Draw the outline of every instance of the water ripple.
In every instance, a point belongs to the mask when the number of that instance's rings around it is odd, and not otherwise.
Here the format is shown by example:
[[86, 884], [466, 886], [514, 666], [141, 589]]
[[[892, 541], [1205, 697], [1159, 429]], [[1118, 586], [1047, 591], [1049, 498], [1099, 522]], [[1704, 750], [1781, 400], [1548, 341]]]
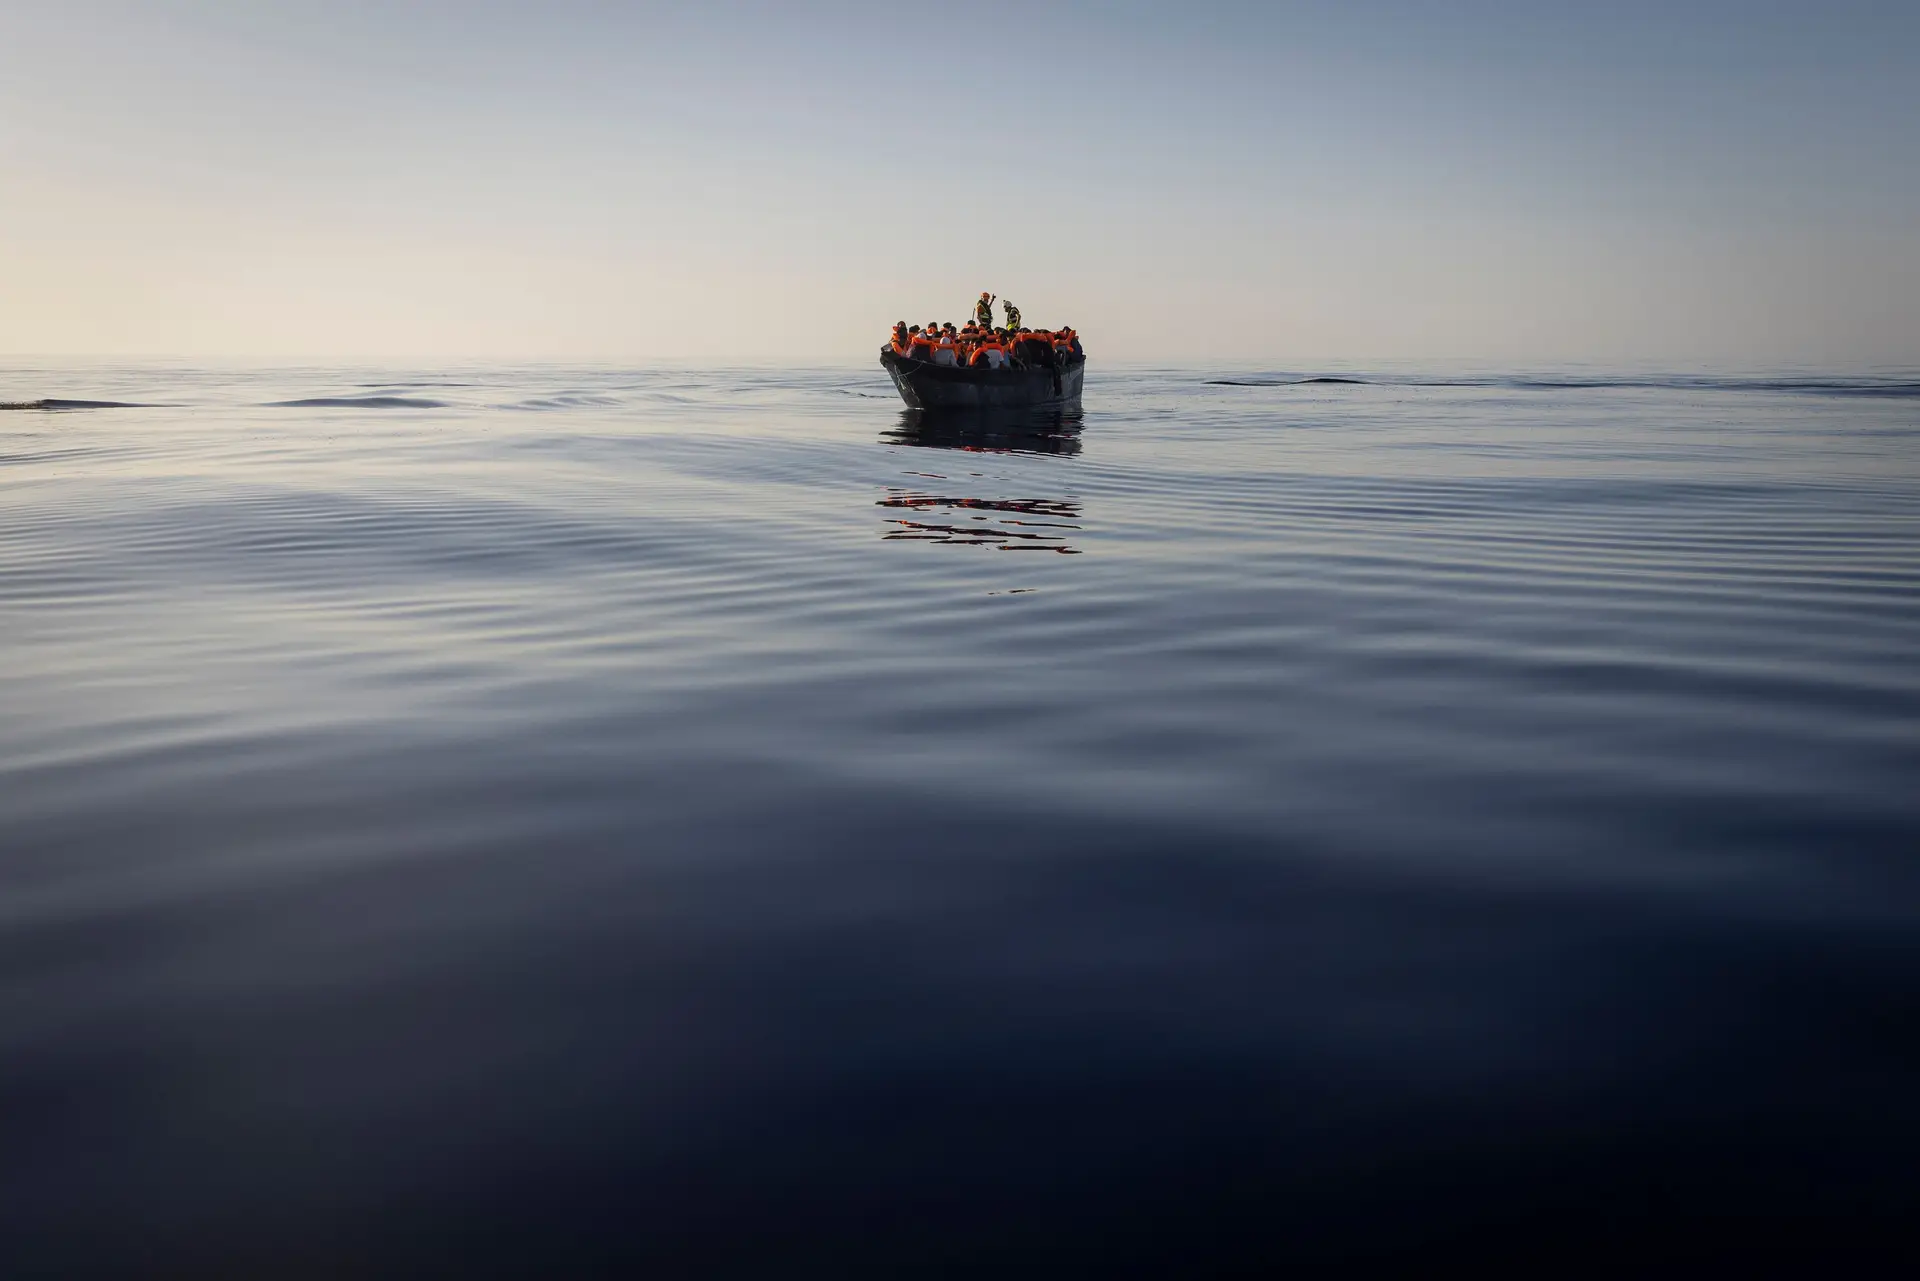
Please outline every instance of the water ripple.
[[[429, 1259], [476, 1271], [476, 1223], [548, 1266], [650, 1226], [629, 1271], [694, 1272], [738, 1242], [827, 1238], [873, 1250], [954, 1218], [1021, 1244], [1122, 1239], [1129, 1225], [1255, 1247], [1263, 1242], [1454, 1241], [1516, 1225], [1585, 1241], [1596, 1204], [1646, 1258], [1702, 1223], [1806, 1226], [1823, 1250], [1906, 1220], [1920, 859], [1920, 458], [1912, 376], [1697, 379], [1605, 372], [1106, 370], [1075, 417], [944, 420], [901, 411], [880, 370], [55, 368], [0, 369], [9, 405], [76, 410], [0, 417], [0, 1108], [0, 1231], [34, 1272], [367, 1272], [368, 1259]], [[926, 1270], [907, 1249], [880, 1272]]]

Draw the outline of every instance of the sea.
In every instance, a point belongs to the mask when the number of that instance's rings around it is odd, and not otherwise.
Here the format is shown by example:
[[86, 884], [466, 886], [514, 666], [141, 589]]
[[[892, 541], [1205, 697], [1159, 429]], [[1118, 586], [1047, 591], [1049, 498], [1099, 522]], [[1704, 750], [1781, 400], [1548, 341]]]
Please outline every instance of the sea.
[[288, 367], [10, 363], [0, 366], [0, 1233], [5, 1275], [1206, 1276], [1337, 1265], [1606, 1264], [1641, 1274], [1721, 1262], [1914, 1262], [1920, 1167], [1920, 373], [1775, 370], [1708, 376], [1598, 370], [1102, 368], [1096, 347], [1081, 415], [944, 421], [907, 413], [880, 368]]

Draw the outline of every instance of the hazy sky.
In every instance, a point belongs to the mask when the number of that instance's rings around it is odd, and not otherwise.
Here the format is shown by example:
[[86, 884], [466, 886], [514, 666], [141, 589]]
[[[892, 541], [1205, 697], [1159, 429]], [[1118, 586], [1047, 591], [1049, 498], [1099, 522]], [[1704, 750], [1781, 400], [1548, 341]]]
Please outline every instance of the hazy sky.
[[1031, 323], [1074, 322], [1101, 356], [1305, 361], [1464, 358], [1491, 362], [1650, 361], [1667, 365], [1920, 365], [1920, 5], [1724, 3], [1064, 3], [739, 4], [242, 2], [0, 0], [0, 353], [266, 358], [869, 359], [892, 320], [955, 319], [983, 287], [1017, 300]]

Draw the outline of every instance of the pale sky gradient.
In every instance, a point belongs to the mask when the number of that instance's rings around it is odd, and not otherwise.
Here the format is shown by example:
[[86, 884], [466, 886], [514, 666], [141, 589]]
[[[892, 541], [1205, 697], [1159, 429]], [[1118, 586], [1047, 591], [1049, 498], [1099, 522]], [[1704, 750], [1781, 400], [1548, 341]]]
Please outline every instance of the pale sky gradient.
[[1074, 322], [1103, 357], [1306, 363], [1342, 359], [1863, 367], [1920, 365], [1920, 5], [1881, 3], [1185, 3], [741, 4], [232, 2], [0, 0], [0, 353], [290, 359], [867, 360], [893, 320], [957, 319], [980, 288], [1013, 297], [1033, 323]]

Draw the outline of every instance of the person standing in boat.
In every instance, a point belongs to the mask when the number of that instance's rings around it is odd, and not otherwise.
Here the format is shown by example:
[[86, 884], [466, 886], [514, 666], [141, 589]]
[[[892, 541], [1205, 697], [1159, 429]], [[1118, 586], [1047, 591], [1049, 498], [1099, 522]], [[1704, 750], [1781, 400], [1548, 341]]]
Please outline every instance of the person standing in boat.
[[1021, 313], [1017, 306], [1006, 300], [1002, 300], [1001, 304], [1005, 310], [1006, 316], [1005, 328], [1016, 333], [1021, 329]]
[[994, 296], [984, 290], [975, 308], [975, 320], [981, 329], [991, 329], [993, 325], [992, 304], [994, 300]]

